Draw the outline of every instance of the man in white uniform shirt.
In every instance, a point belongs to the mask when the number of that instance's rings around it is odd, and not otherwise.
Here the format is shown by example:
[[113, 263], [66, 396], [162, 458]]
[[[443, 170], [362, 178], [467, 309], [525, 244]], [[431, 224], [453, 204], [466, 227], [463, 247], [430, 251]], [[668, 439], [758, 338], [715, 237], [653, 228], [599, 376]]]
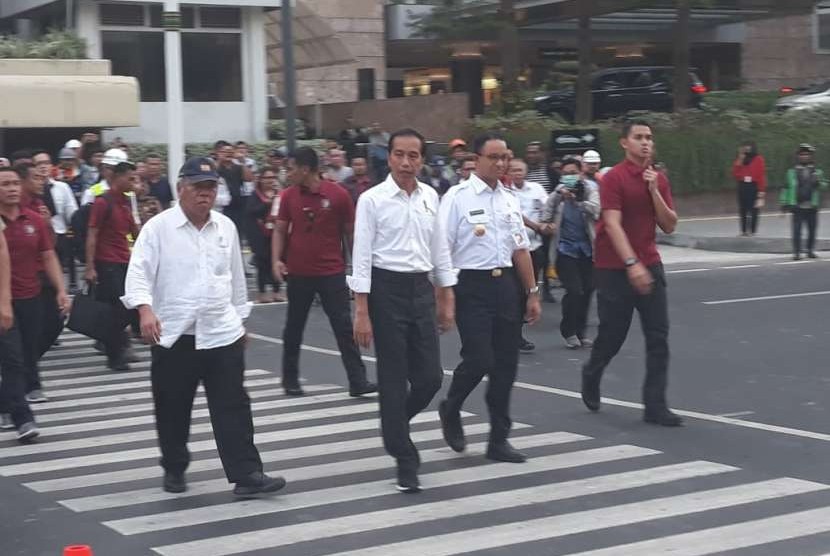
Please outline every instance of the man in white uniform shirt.
[[[535, 182], [527, 181], [527, 165], [522, 159], [514, 158], [509, 161], [508, 173], [513, 185], [512, 189], [519, 201], [523, 218], [530, 244], [529, 248], [535, 277], [538, 285], [542, 285], [544, 276], [541, 274], [544, 270], [546, 259], [546, 254], [543, 245], [543, 237], [552, 225], [542, 223], [543, 208], [548, 196], [543, 186]], [[519, 350], [529, 352], [535, 350], [535, 345], [522, 336]]]
[[403, 129], [391, 135], [389, 146], [390, 174], [386, 181], [367, 191], [358, 199], [353, 254], [353, 274], [348, 279], [350, 287], [355, 293], [355, 338], [359, 345], [367, 348], [375, 338], [382, 433], [386, 449], [397, 461], [398, 489], [403, 492], [417, 492], [421, 489], [416, 472], [420, 463], [418, 452], [409, 435], [409, 421], [427, 406], [440, 388], [443, 374], [440, 359], [438, 331], [447, 331], [454, 322], [454, 296], [452, 287], [456, 282], [445, 232], [438, 219], [439, 198], [434, 189], [416, 179], [422, 167], [426, 145], [424, 137], [415, 130]]
[[192, 158], [182, 167], [178, 186], [179, 204], [149, 220], [138, 236], [129, 266], [123, 303], [127, 308], [139, 310], [142, 337], [152, 346], [151, 377], [159, 442], [162, 454], [161, 464], [165, 472], [163, 489], [175, 494], [187, 490], [184, 474], [190, 459], [187, 445], [193, 400], [199, 383], [203, 382], [217, 446], [228, 481], [236, 484], [233, 493], [244, 498], [273, 493], [286, 486], [283, 477], [269, 477], [262, 472], [262, 462], [253, 441], [254, 430], [249, 397], [244, 387], [244, 353], [246, 338], [244, 323], [250, 312], [242, 258], [236, 227], [229, 218], [211, 210], [215, 200], [219, 176], [214, 162], [207, 158]]
[[474, 141], [474, 152], [477, 156], [477, 167], [470, 179], [449, 190], [442, 200], [439, 218], [446, 231], [454, 267], [460, 270], [455, 290], [458, 328], [462, 343], [462, 361], [455, 370], [447, 398], [439, 407], [444, 437], [450, 447], [459, 453], [467, 447], [459, 415], [464, 401], [486, 374], [489, 378], [486, 396], [491, 428], [486, 456], [492, 460], [519, 463], [526, 461], [526, 456], [513, 449], [507, 440], [511, 426], [509, 400], [517, 370], [522, 321], [522, 289], [525, 296], [524, 320], [532, 325], [538, 320], [541, 312], [536, 281], [529, 252], [530, 244], [525, 228], [519, 202], [514, 193], [504, 187], [498, 178], [505, 174], [509, 156], [506, 142], [496, 134], [484, 134]]

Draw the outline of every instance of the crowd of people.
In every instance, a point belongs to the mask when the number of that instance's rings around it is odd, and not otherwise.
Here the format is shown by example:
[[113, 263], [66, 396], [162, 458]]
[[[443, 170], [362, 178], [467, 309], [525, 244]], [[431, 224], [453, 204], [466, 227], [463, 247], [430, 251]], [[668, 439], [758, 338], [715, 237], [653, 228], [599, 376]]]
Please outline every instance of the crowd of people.
[[[427, 140], [413, 128], [387, 133], [375, 125], [367, 132], [351, 126], [323, 150], [274, 148], [262, 162], [252, 159], [246, 142], [217, 141], [210, 156], [187, 159], [174, 185], [166, 179], [162, 157], [152, 153], [135, 162], [124, 144], [103, 149], [93, 133], [68, 141], [54, 162], [47, 150], [19, 151], [0, 165], [0, 429], [16, 429], [20, 442], [31, 442], [39, 433], [30, 405], [49, 401], [38, 371], [38, 360], [55, 344], [72, 307], [71, 294], [88, 296], [109, 307], [109, 325], [96, 344], [113, 372], [126, 371], [135, 359], [130, 342], [139, 337], [152, 346], [151, 378], [166, 491], [183, 492], [189, 456], [186, 445], [193, 397], [200, 382], [204, 384], [220, 455], [236, 495], [255, 496], [280, 491], [286, 480], [265, 475], [254, 442], [250, 402], [244, 388], [245, 320], [249, 314], [244, 246], [250, 247], [260, 303], [287, 300], [280, 385], [287, 396], [302, 396], [299, 353], [310, 308], [319, 299], [336, 338], [352, 397], [378, 392], [383, 445], [396, 461], [399, 491], [420, 491], [418, 450], [409, 437], [409, 421], [432, 402], [443, 381], [438, 336], [457, 325], [462, 344], [461, 359], [439, 411], [445, 441], [457, 452], [467, 447], [460, 416], [465, 400], [486, 375], [491, 430], [487, 458], [521, 464], [527, 457], [510, 446], [510, 398], [520, 352], [535, 349], [521, 331], [541, 318], [542, 302], [556, 303], [551, 286], [554, 276], [562, 288], [560, 331], [566, 349], [591, 349], [582, 371], [582, 400], [591, 411], [599, 411], [601, 374], [625, 342], [635, 308], [641, 317], [646, 342], [645, 421], [666, 427], [683, 424], [666, 401], [669, 327], [665, 276], [655, 242], [656, 228], [672, 233], [678, 222], [666, 173], [655, 164], [654, 136], [647, 122], [625, 123], [619, 141], [625, 160], [606, 169], [597, 150], [549, 159], [541, 142], [530, 142], [519, 157], [497, 133], [451, 141], [447, 159], [427, 155]], [[809, 229], [808, 254], [812, 254], [818, 191], [828, 186], [824, 174], [812, 162], [813, 147], [802, 145], [781, 199]], [[753, 145], [745, 145], [734, 165], [745, 233], [757, 226], [757, 199], [764, 190], [762, 159]], [[370, 381], [359, 350], [375, 343], [378, 384]], [[595, 339], [586, 328], [592, 298], [596, 296], [600, 325]], [[77, 265], [83, 262], [86, 291], [79, 289]]]

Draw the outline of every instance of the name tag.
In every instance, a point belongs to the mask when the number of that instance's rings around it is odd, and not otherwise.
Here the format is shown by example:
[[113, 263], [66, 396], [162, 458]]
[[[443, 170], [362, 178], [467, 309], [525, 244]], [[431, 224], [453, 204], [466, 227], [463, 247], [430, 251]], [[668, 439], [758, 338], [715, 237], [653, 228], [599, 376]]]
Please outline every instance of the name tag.
[[750, 183], [753, 181], [751, 177], [749, 176], [745, 176], [743, 179], [744, 183]]
[[486, 213], [485, 209], [475, 209], [477, 210], [473, 210], [469, 211], [469, 215], [472, 217], [476, 216], [485, 215]]

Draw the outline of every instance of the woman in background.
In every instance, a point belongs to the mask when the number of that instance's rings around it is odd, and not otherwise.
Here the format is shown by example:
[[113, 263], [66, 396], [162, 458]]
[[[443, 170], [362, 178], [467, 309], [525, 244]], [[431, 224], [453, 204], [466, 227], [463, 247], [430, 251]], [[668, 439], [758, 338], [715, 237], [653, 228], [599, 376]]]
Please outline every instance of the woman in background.
[[[280, 291], [281, 284], [274, 279], [272, 274], [271, 243], [274, 222], [277, 212], [279, 200], [278, 177], [277, 171], [272, 166], [264, 166], [257, 179], [254, 192], [248, 199], [245, 215], [246, 234], [252, 251], [257, 272], [257, 279], [258, 291], [257, 303], [280, 302], [285, 301], [285, 297]], [[266, 292], [269, 284], [272, 288], [272, 293]]]
[[757, 146], [754, 141], [746, 141], [738, 148], [738, 155], [733, 165], [732, 173], [737, 182], [737, 190], [741, 231], [741, 236], [752, 236], [756, 234], [759, 220], [759, 211], [764, 205], [767, 186], [766, 167], [764, 158], [758, 153]]

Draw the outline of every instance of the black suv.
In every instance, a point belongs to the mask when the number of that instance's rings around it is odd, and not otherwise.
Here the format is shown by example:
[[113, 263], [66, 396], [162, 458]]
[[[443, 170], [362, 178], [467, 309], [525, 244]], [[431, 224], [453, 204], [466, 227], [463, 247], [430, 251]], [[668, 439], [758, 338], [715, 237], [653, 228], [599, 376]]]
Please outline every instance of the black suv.
[[[606, 69], [592, 74], [593, 115], [597, 119], [604, 119], [624, 114], [629, 111], [644, 110], [662, 112], [670, 112], [673, 108], [673, 68], [668, 66], [649, 66]], [[571, 123], [574, 119], [576, 106], [575, 89], [568, 89], [552, 92], [535, 98], [535, 109], [543, 115], [558, 115]], [[698, 108], [707, 89], [693, 71], [689, 73], [690, 99], [690, 107]]]

